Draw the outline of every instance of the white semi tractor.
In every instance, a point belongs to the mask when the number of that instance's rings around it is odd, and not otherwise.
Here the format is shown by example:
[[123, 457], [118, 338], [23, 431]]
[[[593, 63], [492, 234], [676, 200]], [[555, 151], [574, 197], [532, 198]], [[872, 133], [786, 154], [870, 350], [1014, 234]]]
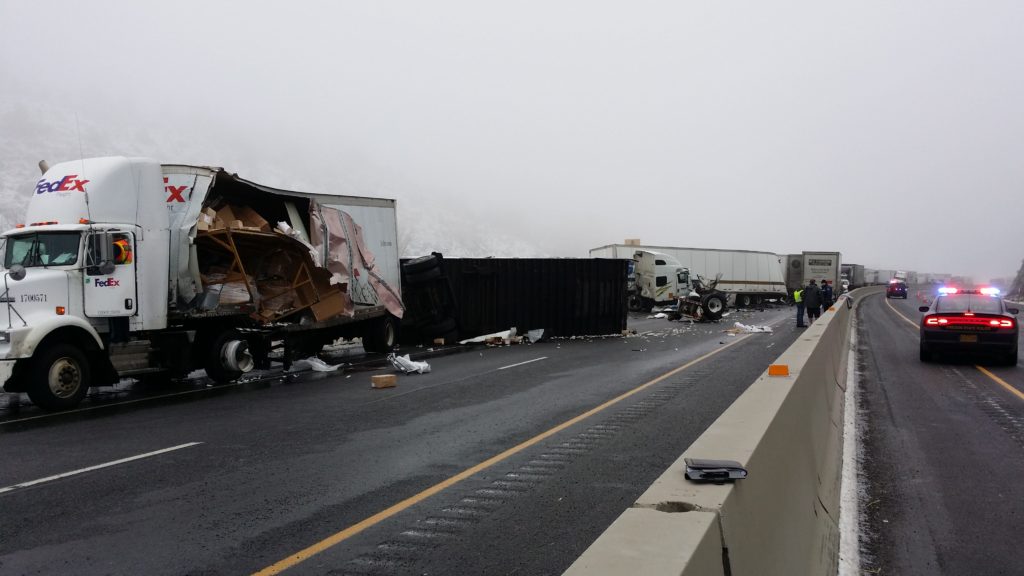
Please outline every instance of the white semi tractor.
[[667, 255], [675, 261], [676, 265], [687, 269], [691, 275], [713, 280], [721, 275], [716, 288], [727, 295], [738, 308], [756, 305], [766, 299], [782, 298], [786, 293], [786, 286], [780, 257], [774, 253], [754, 251], [654, 246], [622, 244], [612, 244], [589, 250], [590, 258], [608, 258], [633, 259], [636, 251], [648, 251]]
[[123, 377], [162, 373], [180, 376], [200, 367], [216, 381], [230, 381], [255, 367], [268, 367], [272, 356], [285, 361], [314, 354], [334, 339], [361, 337], [366, 350], [385, 352], [394, 346], [402, 312], [395, 200], [288, 191], [255, 184], [219, 168], [161, 164], [153, 159], [112, 157], [77, 160], [47, 167], [32, 192], [24, 223], [4, 233], [3, 292], [0, 301], [0, 383], [7, 392], [27, 392], [34, 403], [46, 409], [67, 409], [82, 401], [89, 387], [116, 383]]

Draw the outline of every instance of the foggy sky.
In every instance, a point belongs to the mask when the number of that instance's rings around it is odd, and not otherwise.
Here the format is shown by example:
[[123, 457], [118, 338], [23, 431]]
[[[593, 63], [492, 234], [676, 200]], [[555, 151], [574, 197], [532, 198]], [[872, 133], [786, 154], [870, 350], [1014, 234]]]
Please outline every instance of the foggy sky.
[[[844, 260], [873, 267], [970, 274], [984, 279], [1015, 274], [1024, 256], [1021, 210], [1024, 206], [1024, 4], [1015, 1], [707, 2], [262, 2], [62, 2], [5, 0], [0, 6], [0, 97], [10, 110], [45, 108], [55, 121], [45, 138], [33, 139], [30, 157], [61, 161], [60, 152], [91, 148], [78, 125], [109, 127], [108, 135], [132, 144], [124, 153], [156, 156], [163, 161], [221, 165], [269, 185], [398, 198], [402, 223], [429, 217], [442, 221], [435, 233], [491, 232], [528, 243], [547, 256], [584, 256], [594, 247], [639, 237], [645, 244], [773, 251], [839, 250]], [[0, 128], [6, 151], [21, 135], [9, 124]], [[34, 165], [26, 167], [28, 183], [38, 175]]]

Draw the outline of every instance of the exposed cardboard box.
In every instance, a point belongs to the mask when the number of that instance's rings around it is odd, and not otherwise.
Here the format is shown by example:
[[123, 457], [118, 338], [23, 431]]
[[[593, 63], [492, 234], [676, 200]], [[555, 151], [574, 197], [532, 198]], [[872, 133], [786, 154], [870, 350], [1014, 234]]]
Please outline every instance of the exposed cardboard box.
[[321, 300], [312, 306], [311, 309], [315, 319], [321, 321], [340, 315], [346, 311], [346, 304], [344, 295], [341, 291], [336, 290], [328, 294], [321, 294]]
[[233, 206], [232, 209], [236, 218], [242, 221], [245, 228], [255, 228], [262, 232], [271, 232], [271, 225], [254, 210], [247, 206]]
[[243, 225], [242, 221], [238, 220], [228, 221], [228, 227], [234, 229], [242, 229]]
[[229, 223], [238, 219], [235, 215], [230, 205], [225, 205], [219, 209], [216, 213], [216, 217], [224, 222]]
[[203, 209], [202, 213], [207, 216], [212, 220], [216, 218], [217, 216], [217, 211], [210, 207], [207, 207]]
[[210, 224], [202, 220], [200, 220], [197, 224], [197, 230], [203, 231], [207, 231], [210, 230]]
[[375, 375], [371, 377], [371, 384], [372, 388], [388, 388], [395, 387], [397, 382], [397, 377], [393, 373], [388, 375]]
[[433, 340], [433, 344], [438, 345], [443, 345], [446, 343], [444, 338], [436, 338]]
[[638, 246], [642, 243], [640, 239], [625, 239], [625, 245], [630, 246]]

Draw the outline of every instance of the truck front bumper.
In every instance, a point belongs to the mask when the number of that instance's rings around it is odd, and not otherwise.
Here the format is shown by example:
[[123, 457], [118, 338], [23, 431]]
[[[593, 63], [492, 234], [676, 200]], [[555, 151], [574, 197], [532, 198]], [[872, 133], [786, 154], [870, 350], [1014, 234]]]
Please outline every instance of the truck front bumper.
[[5, 388], [8, 380], [10, 379], [13, 374], [16, 360], [0, 360], [0, 388]]

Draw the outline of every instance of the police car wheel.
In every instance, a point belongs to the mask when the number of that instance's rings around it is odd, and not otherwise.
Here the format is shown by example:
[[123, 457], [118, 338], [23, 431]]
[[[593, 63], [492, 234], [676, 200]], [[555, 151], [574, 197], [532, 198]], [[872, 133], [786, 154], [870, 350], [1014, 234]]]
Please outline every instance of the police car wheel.
[[38, 351], [32, 362], [31, 377], [28, 394], [33, 403], [47, 410], [63, 410], [73, 408], [84, 398], [90, 385], [91, 374], [88, 359], [82, 351], [75, 347], [67, 344], [57, 343]]

